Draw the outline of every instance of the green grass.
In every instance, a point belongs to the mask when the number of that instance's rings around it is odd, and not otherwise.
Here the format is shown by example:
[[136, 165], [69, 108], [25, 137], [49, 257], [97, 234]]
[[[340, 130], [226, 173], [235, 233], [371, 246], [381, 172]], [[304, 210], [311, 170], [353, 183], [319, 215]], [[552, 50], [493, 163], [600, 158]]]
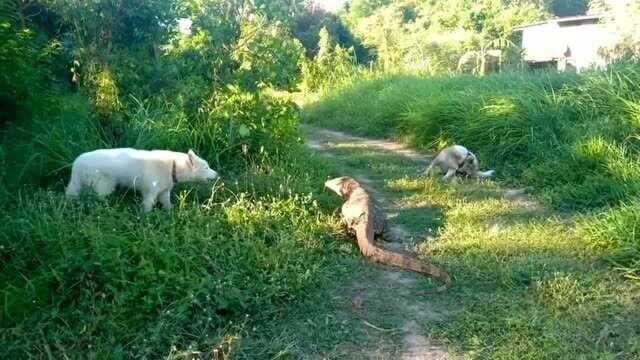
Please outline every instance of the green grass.
[[632, 199], [640, 194], [640, 144], [639, 140], [640, 68], [637, 64], [617, 65], [606, 71], [579, 75], [546, 73], [506, 73], [477, 78], [468, 76], [424, 78], [405, 75], [384, 75], [364, 77], [359, 81], [352, 81], [305, 106], [304, 120], [310, 124], [347, 131], [356, 134], [382, 138], [389, 137], [399, 139], [413, 146], [435, 152], [447, 144], [464, 144], [479, 156], [482, 167], [496, 169], [496, 178], [502, 185], [531, 187], [538, 200], [551, 207], [567, 214], [601, 214], [590, 232], [591, 243], [619, 248], [617, 255], [608, 259], [628, 273], [637, 273], [640, 256], [637, 249], [640, 243], [634, 230], [638, 225], [638, 217], [626, 216], [616, 207], [637, 208]]
[[[174, 357], [190, 348], [207, 352], [232, 338], [239, 326], [252, 326], [272, 320], [280, 308], [305, 299], [312, 289], [329, 286], [330, 264], [340, 258], [342, 241], [333, 211], [338, 202], [321, 190], [330, 166], [305, 151], [299, 143], [297, 109], [285, 101], [232, 89], [209, 100], [197, 117], [187, 111], [186, 105], [160, 97], [127, 103], [122, 113], [107, 119], [97, 116], [83, 94], [52, 93], [45, 111], [34, 111], [33, 117], [0, 128], [0, 202], [0, 341], [0, 358], [151, 358]], [[78, 202], [64, 198], [70, 163], [79, 153], [97, 148], [122, 146], [147, 149], [160, 148], [184, 151], [192, 147], [222, 175], [221, 183], [202, 185], [178, 185], [172, 196], [175, 207], [169, 212], [156, 210], [146, 216], [141, 213], [139, 196], [122, 190], [101, 201], [88, 194]]]
[[[2, 305], [2, 352], [7, 358], [43, 357], [51, 352], [62, 356], [113, 357], [166, 356], [172, 344], [182, 349], [193, 343], [198, 349], [216, 346], [232, 322], [248, 321], [245, 317], [262, 317], [286, 303], [304, 297], [305, 292], [321, 283], [326, 276], [325, 263], [335, 255], [337, 229], [331, 215], [322, 210], [317, 197], [307, 195], [318, 191], [319, 180], [314, 175], [305, 180], [292, 174], [302, 170], [291, 164], [287, 171], [264, 172], [257, 169], [213, 187], [182, 187], [175, 195], [176, 207], [169, 213], [158, 210], [146, 216], [140, 213], [137, 198], [126, 194], [115, 195], [104, 201], [88, 197], [78, 202], [65, 199], [61, 191], [38, 191], [18, 196], [12, 206], [1, 211], [0, 242]], [[296, 181], [298, 189], [256, 184], [253, 179], [269, 175], [274, 183], [287, 185]], [[308, 157], [297, 164], [309, 164]]]
[[[636, 69], [632, 66], [623, 72], [578, 76], [524, 75], [423, 79], [401, 76], [370, 79], [344, 88], [304, 110], [308, 122], [380, 137], [398, 137], [418, 147], [434, 149], [446, 143], [462, 142], [478, 153], [484, 165], [498, 169], [498, 181], [451, 185], [416, 177], [425, 164], [388, 153], [345, 145], [332, 150], [333, 157], [322, 160], [299, 147], [296, 110], [284, 101], [231, 90], [203, 105], [203, 113], [160, 97], [126, 104], [120, 118], [97, 118], [83, 95], [61, 95], [47, 114], [35, 112], [32, 120], [4, 127], [0, 153], [0, 338], [1, 358], [134, 358], [187, 358], [190, 351], [221, 352], [232, 358], [368, 357], [373, 349], [394, 359], [403, 351], [403, 325], [424, 307], [437, 316], [420, 323], [421, 329], [452, 352], [471, 358], [589, 358], [640, 357], [637, 278], [640, 254], [636, 232], [638, 207], [632, 199], [638, 193]], [[140, 214], [138, 196], [122, 191], [102, 201], [89, 195], [72, 202], [62, 196], [70, 161], [80, 152], [103, 146], [161, 147], [182, 150], [194, 146], [224, 177], [217, 185], [186, 185], [176, 188], [173, 211]], [[342, 233], [335, 212], [341, 201], [321, 188], [328, 175], [361, 174], [395, 207], [391, 224], [404, 228], [416, 242], [418, 252], [448, 269], [456, 285], [445, 294], [417, 299], [435, 284], [414, 274], [397, 281], [398, 273], [366, 262]], [[531, 185], [544, 207], [504, 198], [504, 185]], [[363, 293], [363, 308], [355, 309], [351, 300]]]
[[318, 100], [306, 106], [305, 118], [310, 124], [347, 131], [359, 135], [397, 138], [417, 147], [435, 151], [446, 145], [454, 143], [464, 144], [478, 154], [484, 166], [496, 169], [498, 178], [508, 183], [534, 186], [541, 198], [556, 207], [568, 210], [595, 208], [618, 203], [640, 192], [640, 168], [638, 161], [638, 99], [640, 95], [640, 68], [635, 64], [605, 72], [588, 73], [582, 76], [540, 73], [491, 75], [483, 78], [466, 76], [456, 77], [422, 78], [401, 75], [366, 78], [341, 87]]
[[[356, 145], [334, 144], [329, 159], [346, 174], [366, 176], [379, 193], [393, 203], [399, 214], [391, 223], [410, 229], [417, 241], [418, 252], [446, 268], [453, 277], [453, 287], [441, 296], [425, 296], [432, 304], [431, 309], [446, 315], [438, 319], [420, 323], [425, 333], [445, 344], [451, 352], [464, 358], [493, 359], [587, 359], [640, 358], [640, 329], [637, 325], [640, 320], [640, 293], [637, 282], [627, 280], [611, 269], [610, 257], [619, 253], [619, 245], [610, 243], [610, 239], [623, 238], [634, 230], [626, 228], [627, 224], [636, 222], [635, 207], [628, 206], [603, 215], [559, 211], [540, 205], [523, 196], [510, 198], [500, 182], [463, 180], [455, 184], [446, 184], [435, 178], [424, 178], [417, 175], [425, 163], [386, 152]], [[391, 323], [404, 315], [388, 314]]]
[[543, 209], [529, 208], [515, 201], [502, 198], [499, 194], [481, 196], [477, 194], [491, 194], [497, 185], [491, 183], [461, 184], [448, 191], [441, 191], [442, 185], [432, 179], [418, 180], [405, 178], [391, 181], [388, 186], [404, 194], [407, 204], [426, 202], [442, 209], [444, 220], [433, 242], [423, 250], [448, 267], [456, 284], [445, 301], [455, 304], [451, 321], [442, 322], [431, 331], [439, 338], [444, 338], [474, 358], [508, 359], [523, 358], [607, 358], [623, 352], [625, 358], [640, 357], [637, 322], [640, 318], [640, 309], [637, 304], [638, 288], [632, 283], [626, 283], [601, 260], [607, 254], [591, 246], [589, 239], [581, 236], [583, 217], [551, 213]]

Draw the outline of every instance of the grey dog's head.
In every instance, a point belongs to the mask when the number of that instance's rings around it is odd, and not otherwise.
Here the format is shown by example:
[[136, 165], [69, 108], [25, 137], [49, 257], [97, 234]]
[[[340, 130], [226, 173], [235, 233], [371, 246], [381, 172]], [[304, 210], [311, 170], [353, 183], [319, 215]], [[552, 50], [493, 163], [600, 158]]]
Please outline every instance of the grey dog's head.
[[479, 162], [476, 156], [472, 152], [468, 152], [468, 153], [460, 165], [457, 171], [465, 174], [469, 176], [475, 176], [479, 170]]

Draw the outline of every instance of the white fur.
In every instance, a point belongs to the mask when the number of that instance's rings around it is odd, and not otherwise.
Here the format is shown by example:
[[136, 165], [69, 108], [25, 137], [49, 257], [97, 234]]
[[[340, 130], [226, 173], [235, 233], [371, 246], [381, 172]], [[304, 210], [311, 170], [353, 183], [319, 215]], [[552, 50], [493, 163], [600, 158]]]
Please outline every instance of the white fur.
[[115, 149], [102, 149], [84, 153], [77, 157], [73, 163], [71, 178], [66, 191], [67, 196], [77, 196], [83, 187], [91, 187], [99, 196], [104, 197], [112, 193], [117, 186], [130, 188], [141, 193], [143, 197], [143, 208], [145, 212], [150, 211], [158, 200], [166, 210], [171, 208], [170, 193], [174, 185], [173, 174], [174, 162], [176, 179], [178, 182], [201, 181], [213, 180], [218, 177], [217, 173], [209, 167], [208, 163], [199, 157], [191, 150], [187, 153], [158, 150], [149, 151], [130, 148], [117, 148]]
[[440, 151], [438, 155], [434, 159], [426, 170], [424, 175], [429, 175], [434, 168], [436, 168], [445, 173], [443, 180], [448, 180], [454, 176], [459, 171], [463, 172], [472, 177], [489, 177], [493, 175], [494, 170], [483, 171], [479, 171], [479, 163], [476, 155], [463, 146], [459, 145], [452, 145]]

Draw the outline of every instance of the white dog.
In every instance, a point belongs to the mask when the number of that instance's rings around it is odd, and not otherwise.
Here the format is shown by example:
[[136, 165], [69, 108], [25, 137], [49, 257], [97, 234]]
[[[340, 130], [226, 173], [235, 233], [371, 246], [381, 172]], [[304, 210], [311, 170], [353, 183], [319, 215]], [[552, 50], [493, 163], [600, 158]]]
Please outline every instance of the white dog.
[[464, 174], [471, 177], [481, 177], [483, 178], [492, 176], [494, 171], [493, 170], [483, 171], [479, 171], [479, 163], [476, 155], [471, 152], [463, 146], [459, 145], [452, 145], [440, 151], [438, 155], [434, 159], [424, 173], [428, 176], [435, 167], [445, 173], [443, 180], [448, 180], [458, 173]]
[[143, 197], [143, 210], [148, 213], [158, 200], [166, 210], [171, 208], [170, 193], [175, 183], [179, 182], [204, 181], [216, 179], [219, 175], [210, 168], [207, 162], [199, 157], [191, 150], [187, 153], [158, 150], [149, 151], [130, 148], [118, 148], [116, 149], [102, 149], [84, 153], [77, 157], [73, 163], [71, 178], [66, 191], [67, 196], [77, 196], [84, 186], [91, 187], [99, 196], [104, 197], [112, 193], [117, 186], [131, 188], [141, 193]]

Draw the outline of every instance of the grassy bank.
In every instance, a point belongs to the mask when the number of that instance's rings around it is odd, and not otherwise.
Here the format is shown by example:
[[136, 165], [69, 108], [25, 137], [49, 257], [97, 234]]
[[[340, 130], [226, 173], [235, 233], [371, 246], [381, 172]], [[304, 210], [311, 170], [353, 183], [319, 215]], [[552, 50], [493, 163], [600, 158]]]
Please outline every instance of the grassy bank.
[[448, 144], [463, 144], [477, 153], [483, 167], [496, 169], [498, 181], [511, 186], [530, 186], [541, 201], [566, 213], [596, 214], [594, 221], [589, 220], [588, 235], [593, 245], [611, 250], [610, 260], [618, 266], [637, 274], [640, 255], [640, 243], [635, 230], [639, 224], [637, 218], [629, 215], [640, 210], [634, 199], [640, 192], [640, 150], [639, 131], [640, 67], [636, 65], [616, 66], [607, 71], [575, 75], [540, 73], [493, 75], [481, 78], [467, 76], [427, 78], [398, 75], [375, 76], [352, 82], [326, 94], [318, 100], [306, 106], [305, 119], [308, 123], [367, 136], [397, 138], [417, 147], [435, 151]]
[[[0, 358], [180, 358], [196, 350], [212, 358], [214, 349], [228, 354], [236, 334], [273, 320], [278, 310], [302, 300], [329, 280], [335, 255], [336, 223], [325, 196], [317, 196], [330, 167], [303, 150], [298, 131], [299, 109], [290, 102], [267, 95], [265, 88], [288, 89], [299, 79], [297, 65], [303, 50], [284, 25], [267, 14], [277, 8], [253, 8], [251, 20], [235, 10], [235, 3], [187, 4], [170, 1], [136, 3], [132, 6], [115, 6], [107, 0], [82, 4], [7, 2], [0, 4], [0, 68], [5, 76], [0, 76], [0, 286]], [[101, 201], [89, 195], [75, 202], [63, 196], [73, 159], [85, 151], [116, 147], [197, 152], [223, 177], [215, 184], [180, 184], [171, 195], [175, 207], [169, 212], [158, 210], [142, 215], [139, 196], [122, 190]], [[176, 18], [189, 17], [194, 25], [190, 34], [179, 31]]]
[[[0, 147], [0, 194], [3, 205], [0, 214], [0, 336], [2, 358], [55, 357], [121, 358], [177, 356], [192, 348], [207, 354], [215, 349], [229, 353], [231, 345], [229, 337], [270, 320], [281, 307], [303, 300], [315, 289], [321, 289], [330, 281], [339, 231], [332, 213], [336, 201], [321, 193], [323, 182], [332, 167], [303, 150], [297, 130], [298, 111], [291, 103], [254, 93], [230, 90], [207, 101], [208, 110], [195, 117], [179, 102], [160, 97], [128, 102], [120, 118], [100, 119], [84, 95], [59, 92], [42, 113], [35, 109], [31, 118], [2, 127]], [[88, 194], [77, 202], [64, 197], [72, 160], [83, 151], [120, 145], [146, 149], [197, 150], [223, 178], [214, 184], [179, 184], [172, 195], [173, 210], [141, 214], [139, 197], [131, 192], [117, 192], [103, 201]]]
[[640, 144], [637, 139], [639, 114], [637, 101], [640, 96], [640, 67], [634, 65], [582, 76], [540, 73], [495, 75], [479, 78], [463, 76], [422, 79], [410, 76], [382, 76], [358, 81], [331, 92], [320, 100], [307, 106], [306, 120], [310, 123], [369, 136], [400, 138], [415, 146], [435, 151], [447, 144], [456, 143], [464, 144], [478, 154], [484, 166], [496, 169], [501, 180], [535, 187], [544, 199], [558, 207], [566, 209], [593, 208], [620, 202], [640, 192], [640, 170], [637, 159]]

